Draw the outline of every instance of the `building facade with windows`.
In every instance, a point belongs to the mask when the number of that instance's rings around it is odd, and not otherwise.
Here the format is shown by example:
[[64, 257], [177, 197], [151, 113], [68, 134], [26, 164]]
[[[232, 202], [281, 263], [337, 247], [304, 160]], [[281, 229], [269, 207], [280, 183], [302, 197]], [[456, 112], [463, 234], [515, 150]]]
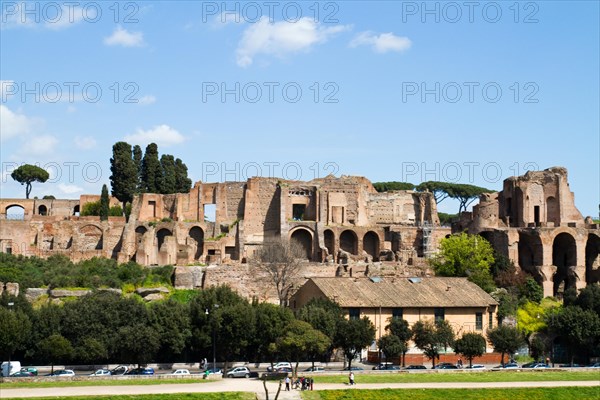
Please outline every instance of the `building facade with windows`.
[[[468, 332], [475, 332], [486, 336], [487, 329], [495, 327], [498, 302], [479, 287], [465, 278], [434, 277], [420, 278], [358, 278], [336, 277], [334, 278], [310, 278], [291, 298], [290, 306], [294, 309], [298, 309], [314, 298], [324, 298], [334, 301], [340, 305], [350, 318], [368, 317], [376, 328], [376, 340], [386, 334], [385, 328], [391, 318], [403, 318], [412, 326], [416, 322], [422, 320], [440, 321], [445, 319], [452, 326], [457, 337]], [[411, 342], [409, 351], [417, 351]], [[487, 351], [491, 353], [492, 349], [488, 342]]]

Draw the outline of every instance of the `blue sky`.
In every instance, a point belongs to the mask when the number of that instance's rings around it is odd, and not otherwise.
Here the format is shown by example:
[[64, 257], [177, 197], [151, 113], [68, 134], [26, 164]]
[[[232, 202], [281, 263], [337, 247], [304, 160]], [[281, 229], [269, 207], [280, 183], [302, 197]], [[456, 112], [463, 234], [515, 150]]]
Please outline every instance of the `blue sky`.
[[[568, 2], [413, 2], [409, 1], [207, 2], [194, 1], [134, 2], [1, 2], [1, 81], [1, 197], [22, 197], [25, 189], [8, 176], [21, 163], [38, 163], [51, 172], [51, 182], [34, 185], [32, 196], [52, 195], [73, 199], [84, 193], [99, 193], [102, 183], [109, 183], [111, 147], [119, 139], [144, 147], [154, 140], [161, 151], [183, 159], [194, 181], [242, 180], [255, 175], [309, 180], [329, 173], [366, 176], [373, 181], [400, 181], [449, 180], [501, 190], [502, 180], [530, 169], [566, 166], [579, 210], [585, 215], [597, 215], [600, 195], [599, 56], [599, 7], [596, 1]], [[448, 199], [439, 205], [440, 211], [455, 212], [459, 206]]]

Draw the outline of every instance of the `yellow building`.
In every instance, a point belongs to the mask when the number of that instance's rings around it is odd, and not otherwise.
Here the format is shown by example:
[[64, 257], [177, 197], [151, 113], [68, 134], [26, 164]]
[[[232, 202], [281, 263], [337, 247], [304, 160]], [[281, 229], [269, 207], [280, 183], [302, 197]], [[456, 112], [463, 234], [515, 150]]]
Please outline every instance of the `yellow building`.
[[[376, 339], [386, 334], [385, 328], [391, 318], [403, 318], [411, 325], [420, 320], [447, 320], [458, 337], [467, 332], [476, 332], [485, 336], [487, 329], [495, 326], [498, 302], [478, 286], [464, 278], [435, 277], [425, 278], [400, 278], [396, 277], [384, 278], [357, 278], [335, 277], [333, 278], [311, 278], [292, 296], [290, 304], [293, 309], [300, 308], [313, 298], [326, 298], [339, 304], [346, 312], [349, 318], [357, 318], [368, 317], [376, 328]], [[488, 343], [488, 351], [493, 351]]]

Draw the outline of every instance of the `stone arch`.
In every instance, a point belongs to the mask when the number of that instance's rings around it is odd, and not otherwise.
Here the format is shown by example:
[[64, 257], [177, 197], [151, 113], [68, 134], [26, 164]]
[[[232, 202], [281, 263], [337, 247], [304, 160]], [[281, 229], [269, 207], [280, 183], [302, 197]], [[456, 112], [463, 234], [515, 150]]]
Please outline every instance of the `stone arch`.
[[194, 260], [198, 260], [203, 254], [204, 232], [202, 228], [198, 226], [193, 226], [189, 231], [189, 236], [195, 244]]
[[163, 250], [162, 248], [165, 242], [166, 237], [172, 236], [172, 231], [166, 228], [161, 228], [163, 229], [158, 230], [156, 234], [157, 242], [157, 248], [159, 252]]
[[328, 251], [330, 255], [333, 255], [335, 251], [335, 235], [333, 231], [329, 229], [328, 229], [324, 231], [324, 244]]
[[355, 232], [351, 230], [344, 230], [340, 235], [340, 249], [354, 255], [358, 255], [358, 240], [357, 236]]
[[11, 204], [6, 207], [5, 210], [6, 219], [19, 220], [23, 220], [24, 218], [25, 212], [25, 208], [23, 205], [14, 203], [16, 204]]
[[44, 216], [48, 215], [48, 210], [46, 206], [42, 204], [38, 208], [38, 215]]
[[73, 214], [71, 215], [75, 216], [79, 216], [80, 214], [80, 205], [75, 205], [73, 209]]
[[80, 236], [77, 245], [80, 250], [83, 251], [102, 250], [103, 244], [103, 233], [101, 228], [97, 226], [92, 224], [88, 224], [79, 229]]
[[541, 239], [539, 236], [530, 232], [519, 232], [518, 251], [518, 255], [519, 265], [522, 269], [535, 275], [536, 271], [536, 267], [543, 265], [543, 247]]
[[146, 227], [145, 227], [141, 225], [135, 229], [136, 242], [138, 246], [141, 246], [143, 243], [143, 238], [147, 231]]
[[303, 228], [298, 228], [291, 232], [290, 237], [290, 243], [296, 243], [301, 249], [303, 258], [310, 260], [312, 259], [313, 247], [313, 237], [312, 232], [307, 229]]
[[554, 285], [554, 289], [553, 294], [555, 295], [560, 292], [560, 287], [564, 282], [564, 290], [571, 288], [575, 288], [576, 283], [575, 278], [570, 272], [570, 267], [575, 267], [577, 264], [577, 251], [576, 242], [574, 238], [571, 234], [564, 232], [557, 234], [553, 241], [552, 254], [553, 265], [557, 267], [557, 269], [553, 279]]
[[371, 256], [374, 261], [378, 261], [380, 242], [379, 237], [376, 233], [372, 231], [368, 231], [363, 238], [363, 248], [367, 254]]
[[599, 255], [600, 251], [600, 236], [590, 233], [587, 240], [586, 244], [585, 253], [586, 261], [585, 259], [586, 271], [586, 281], [588, 285], [593, 283], [600, 282], [600, 259]]

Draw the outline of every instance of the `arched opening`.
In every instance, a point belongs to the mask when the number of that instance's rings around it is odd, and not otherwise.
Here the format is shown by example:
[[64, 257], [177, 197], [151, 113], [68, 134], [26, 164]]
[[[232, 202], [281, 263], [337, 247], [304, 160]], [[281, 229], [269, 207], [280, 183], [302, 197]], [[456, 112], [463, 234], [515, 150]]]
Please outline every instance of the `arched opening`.
[[139, 246], [143, 244], [143, 238], [147, 230], [144, 226], [138, 226], [135, 230], [136, 238], [136, 242], [138, 246]]
[[554, 223], [554, 226], [559, 226], [560, 218], [560, 212], [556, 198], [551, 196], [546, 199], [546, 218], [547, 222]]
[[377, 261], [379, 254], [379, 236], [375, 232], [369, 231], [364, 235], [363, 240], [363, 249], [372, 257], [373, 261]]
[[165, 250], [162, 248], [165, 241], [165, 237], [172, 236], [172, 232], [168, 229], [164, 228], [159, 230], [156, 234], [157, 240], [157, 247], [159, 252]]
[[312, 243], [313, 239], [311, 234], [308, 230], [304, 229], [297, 229], [293, 231], [290, 237], [290, 240], [293, 246], [299, 246], [302, 257], [311, 260], [312, 258]]
[[38, 208], [38, 214], [42, 216], [46, 216], [48, 211], [46, 206], [44, 205], [40, 205]]
[[73, 216], [79, 216], [80, 214], [80, 207], [81, 206], [77, 205], [73, 208]]
[[341, 233], [340, 238], [340, 248], [345, 251], [356, 256], [358, 252], [358, 245], [357, 247], [358, 242], [357, 235], [352, 230], [346, 230]]
[[600, 282], [600, 259], [599, 255], [600, 251], [600, 237], [594, 234], [589, 234], [585, 249], [586, 259], [586, 281], [588, 285], [593, 283]]
[[324, 233], [324, 244], [328, 251], [330, 255], [333, 255], [335, 250], [335, 237], [333, 231], [329, 230], [325, 230]]
[[204, 232], [201, 227], [196, 226], [190, 229], [189, 234], [190, 238], [196, 243], [192, 243], [195, 245], [194, 260], [199, 260], [203, 253]]
[[537, 271], [535, 267], [543, 265], [543, 248], [541, 240], [539, 236], [526, 232], [519, 232], [518, 253], [519, 265], [523, 270], [531, 273], [535, 276]]
[[577, 266], [576, 244], [575, 239], [569, 233], [561, 233], [556, 236], [553, 242], [553, 254], [552, 252], [553, 265], [557, 267], [557, 270], [554, 276], [554, 295], [564, 291], [570, 288], [575, 288], [575, 277], [569, 273], [570, 267]]
[[78, 242], [78, 247], [83, 251], [102, 250], [103, 242], [103, 237], [102, 230], [98, 227], [94, 225], [86, 225], [79, 230], [81, 235]]
[[6, 219], [13, 220], [23, 220], [24, 218], [24, 207], [20, 205], [14, 204], [15, 205], [10, 205], [6, 207], [5, 211], [6, 215]]

